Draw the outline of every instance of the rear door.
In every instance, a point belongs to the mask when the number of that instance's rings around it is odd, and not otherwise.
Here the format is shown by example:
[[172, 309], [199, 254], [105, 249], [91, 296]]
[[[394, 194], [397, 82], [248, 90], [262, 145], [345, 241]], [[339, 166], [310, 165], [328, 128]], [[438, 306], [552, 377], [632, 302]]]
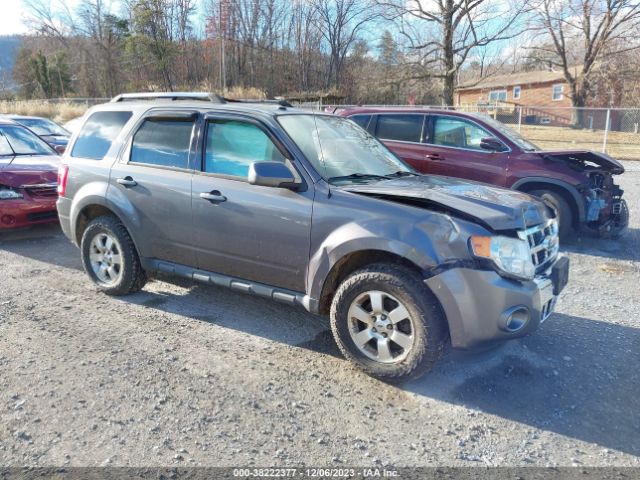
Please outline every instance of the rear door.
[[195, 129], [197, 112], [173, 111], [155, 111], [142, 119], [135, 127], [121, 160], [113, 165], [111, 173], [109, 196], [110, 200], [129, 210], [127, 214], [137, 229], [135, 235], [141, 255], [196, 267], [196, 260], [192, 236], [191, 187], [195, 157]]
[[422, 171], [424, 157], [425, 123], [425, 115], [420, 113], [384, 113], [377, 115], [377, 121], [375, 125], [375, 136], [381, 140], [384, 144], [400, 158], [419, 171]]
[[427, 120], [426, 127], [428, 131], [424, 157], [426, 165], [422, 171], [432, 174], [463, 178], [496, 185], [504, 185], [506, 178], [506, 161], [508, 157], [508, 152], [494, 152], [486, 150], [480, 147], [480, 139], [494, 136], [480, 125], [468, 119], [451, 115], [430, 115]]
[[306, 182], [307, 187], [296, 190], [252, 185], [247, 180], [249, 163], [264, 161], [277, 161], [287, 163], [293, 170], [296, 166], [290, 161], [291, 157], [284, 147], [263, 123], [243, 116], [216, 114], [206, 118], [202, 145], [201, 170], [195, 174], [193, 182], [193, 222], [194, 240], [198, 246], [198, 264], [201, 269], [301, 292], [305, 291], [306, 268], [309, 260], [310, 235], [313, 199], [313, 184]]

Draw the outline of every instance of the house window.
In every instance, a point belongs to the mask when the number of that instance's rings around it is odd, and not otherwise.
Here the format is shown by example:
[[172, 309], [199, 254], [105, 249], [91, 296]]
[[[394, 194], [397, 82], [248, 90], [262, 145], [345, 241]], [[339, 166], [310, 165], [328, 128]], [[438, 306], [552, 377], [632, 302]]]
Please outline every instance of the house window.
[[563, 99], [563, 95], [564, 85], [560, 84], [557, 84], [552, 86], [552, 100], [555, 101], [559, 101]]
[[521, 88], [520, 86], [517, 86], [513, 87], [513, 99], [515, 100], [519, 100], [521, 95]]
[[506, 101], [507, 99], [507, 90], [494, 90], [489, 92], [489, 101], [491, 102]]

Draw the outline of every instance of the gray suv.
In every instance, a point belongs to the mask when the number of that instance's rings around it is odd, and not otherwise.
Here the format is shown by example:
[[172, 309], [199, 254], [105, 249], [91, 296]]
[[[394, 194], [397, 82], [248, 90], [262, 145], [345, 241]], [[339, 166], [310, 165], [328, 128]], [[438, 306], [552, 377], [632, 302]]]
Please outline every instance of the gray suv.
[[58, 211], [64, 233], [80, 248], [84, 268], [97, 287], [109, 295], [124, 295], [140, 290], [153, 273], [168, 273], [304, 307], [309, 312], [329, 316], [335, 340], [345, 356], [369, 374], [387, 380], [412, 378], [429, 369], [449, 346], [464, 348], [522, 336], [535, 330], [550, 314], [568, 278], [568, 260], [558, 253], [557, 227], [552, 209], [525, 194], [452, 178], [418, 175], [378, 141], [350, 120], [327, 114], [314, 114], [278, 104], [247, 104], [173, 93], [171, 98], [139, 99], [122, 96], [110, 103], [92, 108], [71, 140], [60, 169]]

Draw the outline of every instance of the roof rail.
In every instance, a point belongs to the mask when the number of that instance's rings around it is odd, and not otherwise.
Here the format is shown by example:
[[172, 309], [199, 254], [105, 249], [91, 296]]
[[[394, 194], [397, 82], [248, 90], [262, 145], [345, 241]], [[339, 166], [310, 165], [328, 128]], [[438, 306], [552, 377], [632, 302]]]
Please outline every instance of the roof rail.
[[236, 103], [259, 104], [269, 104], [278, 105], [284, 107], [294, 107], [291, 103], [286, 100], [282, 99], [266, 99], [262, 100], [246, 99], [233, 99], [224, 97], [223, 100], [229, 103]]
[[159, 100], [176, 101], [180, 100], [193, 101], [203, 101], [217, 103], [221, 104], [226, 103], [226, 100], [218, 95], [213, 93], [199, 92], [144, 92], [142, 93], [127, 93], [118, 95], [111, 99], [111, 103], [131, 101], [150, 100]]

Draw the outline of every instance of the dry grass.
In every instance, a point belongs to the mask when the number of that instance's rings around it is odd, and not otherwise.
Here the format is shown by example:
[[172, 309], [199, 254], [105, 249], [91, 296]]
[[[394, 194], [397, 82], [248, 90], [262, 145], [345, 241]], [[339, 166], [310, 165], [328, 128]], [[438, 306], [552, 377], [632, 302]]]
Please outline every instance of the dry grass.
[[[604, 131], [600, 130], [576, 129], [566, 127], [531, 125], [522, 125], [521, 134], [526, 138], [543, 149], [586, 149], [601, 152], [604, 139]], [[628, 132], [609, 132], [607, 139], [607, 153], [615, 158], [625, 160], [640, 160], [640, 134]]]
[[58, 122], [65, 122], [84, 114], [88, 107], [84, 104], [72, 103], [52, 103], [41, 100], [35, 101], [8, 101], [0, 102], [0, 113], [5, 114], [12, 114], [43, 117], [50, 118]]

